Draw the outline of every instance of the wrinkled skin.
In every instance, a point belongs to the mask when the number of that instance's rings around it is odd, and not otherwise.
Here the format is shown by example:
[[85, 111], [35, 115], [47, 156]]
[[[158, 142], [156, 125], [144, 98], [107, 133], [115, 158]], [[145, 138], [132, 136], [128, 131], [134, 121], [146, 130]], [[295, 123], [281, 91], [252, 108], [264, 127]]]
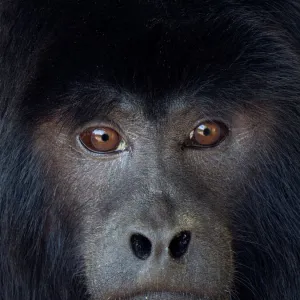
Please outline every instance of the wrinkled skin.
[[[1, 168], [0, 183], [0, 300], [76, 300], [141, 299], [160, 300], [254, 300], [297, 299], [300, 292], [300, 200], [300, 156], [299, 151], [300, 97], [300, 6], [295, 0], [256, 1], [197, 1], [191, 2], [149, 1], [29, 1], [0, 4], [0, 159]], [[116, 133], [120, 140], [120, 148], [109, 151], [91, 151], [83, 142], [81, 134], [90, 128], [108, 128]], [[192, 139], [191, 132], [206, 122], [220, 123], [225, 133], [218, 143], [203, 147]]]

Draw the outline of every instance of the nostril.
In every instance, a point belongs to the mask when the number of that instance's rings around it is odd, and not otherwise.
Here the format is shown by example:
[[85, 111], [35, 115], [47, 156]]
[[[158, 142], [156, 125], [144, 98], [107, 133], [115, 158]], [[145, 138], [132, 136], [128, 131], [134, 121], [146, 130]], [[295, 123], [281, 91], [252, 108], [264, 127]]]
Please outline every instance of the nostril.
[[169, 250], [170, 256], [176, 259], [180, 258], [187, 252], [188, 248], [191, 238], [191, 233], [188, 231], [182, 231], [173, 238], [171, 242], [170, 241]]
[[149, 239], [146, 237], [140, 234], [133, 234], [131, 237], [130, 241], [133, 252], [137, 258], [142, 259], [140, 260], [145, 260], [149, 257], [151, 253], [152, 245]]

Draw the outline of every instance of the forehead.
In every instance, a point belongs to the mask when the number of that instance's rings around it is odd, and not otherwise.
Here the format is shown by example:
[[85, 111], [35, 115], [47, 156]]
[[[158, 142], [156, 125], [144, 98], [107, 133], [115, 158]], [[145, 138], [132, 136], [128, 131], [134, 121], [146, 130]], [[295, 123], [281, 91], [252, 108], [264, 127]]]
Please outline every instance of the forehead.
[[[249, 46], [250, 33], [244, 38], [242, 32], [238, 33], [239, 24], [234, 24], [237, 20], [225, 13], [214, 11], [213, 5], [194, 4], [188, 11], [180, 13], [181, 6], [168, 5], [167, 9], [164, 5], [143, 4], [130, 1], [120, 7], [116, 5], [98, 5], [94, 7], [95, 11], [80, 11], [77, 6], [70, 8], [70, 15], [63, 23], [56, 34], [54, 42], [50, 45], [47, 57], [50, 62], [50, 71], [58, 71], [55, 76], [72, 76], [88, 74], [96, 74], [107, 82], [121, 85], [131, 90], [135, 89], [143, 92], [161, 93], [163, 90], [183, 87], [186, 83], [192, 80], [207, 80], [209, 75], [222, 76], [222, 70], [229, 69], [230, 65], [245, 51], [245, 45]], [[193, 10], [197, 9], [197, 15]]]
[[[78, 89], [70, 88], [76, 85], [87, 94], [81, 96], [81, 105], [88, 106], [97, 100], [100, 104], [108, 94], [112, 98], [114, 94], [102, 93], [102, 90], [120, 91], [137, 96], [142, 107], [153, 116], [157, 112], [163, 113], [165, 104], [172, 105], [182, 99], [205, 103], [224, 104], [226, 100], [245, 99], [252, 96], [254, 87], [257, 96], [261, 88], [265, 93], [266, 87], [262, 83], [260, 78], [268, 75], [270, 65], [276, 65], [276, 57], [270, 55], [274, 49], [275, 41], [264, 39], [263, 24], [258, 14], [245, 14], [244, 9], [237, 4], [233, 6], [223, 5], [221, 0], [217, 5], [210, 1], [201, 1], [191, 4], [182, 4], [160, 1], [153, 1], [145, 3], [135, 1], [117, 2], [100, 1], [96, 2], [85, 1], [58, 8], [54, 18], [51, 38], [41, 55], [37, 76], [40, 94], [38, 98], [49, 99], [47, 109], [51, 109], [51, 105], [60, 106], [67, 104], [74, 105], [74, 97], [60, 97], [56, 102], [57, 94], [65, 94], [71, 90], [78, 95]], [[92, 91], [98, 91], [98, 98], [89, 96], [95, 79], [103, 84]], [[256, 74], [259, 65], [260, 79]], [[114, 100], [121, 102], [119, 95]], [[51, 97], [44, 97], [46, 92]]]

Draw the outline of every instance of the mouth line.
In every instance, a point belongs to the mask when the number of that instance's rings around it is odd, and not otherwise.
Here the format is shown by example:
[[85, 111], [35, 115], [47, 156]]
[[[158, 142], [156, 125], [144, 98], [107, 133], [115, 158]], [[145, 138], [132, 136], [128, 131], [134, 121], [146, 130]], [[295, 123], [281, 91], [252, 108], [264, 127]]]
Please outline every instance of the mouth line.
[[114, 300], [213, 300], [212, 298], [205, 296], [196, 295], [195, 293], [181, 291], [183, 292], [155, 291], [145, 291], [140, 293], [136, 293], [129, 295], [118, 297], [109, 298], [109, 299]]

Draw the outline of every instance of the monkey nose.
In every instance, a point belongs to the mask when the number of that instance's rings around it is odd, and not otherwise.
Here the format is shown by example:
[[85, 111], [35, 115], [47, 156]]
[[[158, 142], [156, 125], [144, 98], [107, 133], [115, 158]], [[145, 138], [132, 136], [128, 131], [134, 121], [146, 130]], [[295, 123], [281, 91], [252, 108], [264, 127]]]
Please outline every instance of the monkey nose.
[[[191, 238], [191, 233], [188, 231], [181, 231], [173, 236], [173, 237], [167, 246], [168, 248], [168, 253], [171, 258], [175, 259], [179, 259], [183, 257], [187, 253], [189, 245]], [[131, 236], [130, 241], [132, 252], [136, 257], [142, 260], [145, 260], [151, 256], [152, 250], [152, 244], [151, 240], [142, 234], [136, 233]]]

